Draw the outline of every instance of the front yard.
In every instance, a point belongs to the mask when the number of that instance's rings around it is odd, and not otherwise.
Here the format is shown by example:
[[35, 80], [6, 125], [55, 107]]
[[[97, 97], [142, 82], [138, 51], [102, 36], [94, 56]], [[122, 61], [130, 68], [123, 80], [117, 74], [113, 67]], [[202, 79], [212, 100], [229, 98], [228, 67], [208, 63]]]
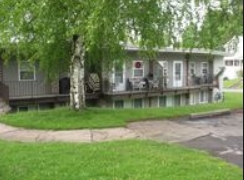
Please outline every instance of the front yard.
[[41, 144], [43, 143], [28, 144], [0, 141], [0, 180], [75, 180], [79, 179], [84, 180], [193, 180], [197, 179], [204, 180], [241, 180], [243, 175], [242, 170], [239, 168], [222, 161], [216, 158], [211, 157], [206, 153], [195, 151], [176, 145], [161, 144], [155, 142], [130, 140], [132, 141], [125, 141], [89, 144], [69, 144], [57, 143]]
[[120, 127], [126, 126], [128, 122], [135, 121], [140, 121], [154, 119], [163, 119], [180, 117], [184, 116], [188, 116], [190, 113], [203, 112], [227, 108], [232, 109], [238, 109], [243, 108], [243, 93], [225, 93], [225, 101], [222, 103], [206, 104], [195, 106], [187, 106], [171, 108], [161, 108], [139, 109], [124, 109], [120, 110], [95, 108], [89, 108], [82, 112], [76, 112], [72, 111], [67, 108], [64, 108], [46, 111], [32, 112], [12, 114], [0, 116], [0, 122], [17, 127], [21, 127], [33, 129], [42, 129], [65, 130], [74, 129], [97, 128]]
[[236, 89], [242, 89], [243, 87], [243, 81], [241, 81], [241, 78], [236, 78], [238, 79], [229, 80], [225, 80], [224, 83], [224, 88], [232, 88], [232, 87]]

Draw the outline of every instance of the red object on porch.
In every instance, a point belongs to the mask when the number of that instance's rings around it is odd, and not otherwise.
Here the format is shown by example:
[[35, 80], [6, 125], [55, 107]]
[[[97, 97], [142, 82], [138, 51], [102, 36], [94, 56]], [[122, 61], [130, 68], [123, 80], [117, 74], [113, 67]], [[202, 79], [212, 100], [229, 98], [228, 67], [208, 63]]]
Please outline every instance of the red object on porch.
[[141, 68], [142, 65], [141, 62], [136, 62], [135, 65], [136, 68]]

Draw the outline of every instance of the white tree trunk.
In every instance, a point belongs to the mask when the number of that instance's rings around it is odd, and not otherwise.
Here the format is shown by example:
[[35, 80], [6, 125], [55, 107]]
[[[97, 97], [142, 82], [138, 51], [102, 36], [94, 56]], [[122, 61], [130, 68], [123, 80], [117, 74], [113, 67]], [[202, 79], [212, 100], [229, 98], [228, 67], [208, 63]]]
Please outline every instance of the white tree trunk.
[[73, 40], [73, 54], [71, 59], [70, 68], [70, 107], [75, 110], [81, 110], [85, 108], [86, 106], [85, 101], [85, 97], [84, 78], [84, 56], [85, 50], [81, 41], [81, 40], [78, 35], [74, 35]]

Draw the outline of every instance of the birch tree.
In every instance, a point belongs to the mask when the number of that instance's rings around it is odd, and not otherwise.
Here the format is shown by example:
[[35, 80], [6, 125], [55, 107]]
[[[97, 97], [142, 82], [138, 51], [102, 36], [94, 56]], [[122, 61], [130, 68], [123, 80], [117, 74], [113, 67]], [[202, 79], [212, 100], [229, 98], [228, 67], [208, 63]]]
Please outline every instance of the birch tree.
[[30, 61], [38, 61], [41, 67], [50, 79], [57, 77], [60, 72], [70, 70], [71, 87], [70, 92], [70, 106], [76, 110], [82, 110], [85, 106], [84, 73], [84, 62], [96, 65], [102, 61], [103, 64], [110, 64], [119, 57], [122, 57], [126, 44], [130, 43], [140, 47], [143, 52], [154, 52], [153, 50], [171, 45], [176, 42], [175, 37], [181, 33], [184, 23], [183, 19], [189, 22], [198, 23], [192, 19], [192, 9], [189, 3], [193, 1], [205, 3], [209, 3], [211, 0], [184, 0], [186, 1], [170, 0], [24, 0], [20, 1], [14, 0], [0, 0], [0, 46], [5, 50], [4, 56], [8, 56], [10, 52], [25, 54]]

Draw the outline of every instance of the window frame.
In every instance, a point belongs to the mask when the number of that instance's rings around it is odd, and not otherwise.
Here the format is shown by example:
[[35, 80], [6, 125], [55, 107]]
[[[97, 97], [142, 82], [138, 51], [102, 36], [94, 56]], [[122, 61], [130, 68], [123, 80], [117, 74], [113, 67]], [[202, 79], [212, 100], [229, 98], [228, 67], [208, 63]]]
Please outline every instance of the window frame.
[[[162, 96], [158, 97], [158, 107], [161, 108], [167, 107], [167, 96]], [[160, 100], [164, 99], [165, 101], [165, 105], [163, 106], [161, 106], [161, 102], [163, 102]]]
[[[208, 103], [208, 93], [205, 91], [200, 91], [199, 94], [199, 104], [204, 104]], [[203, 94], [203, 97], [202, 96]], [[203, 102], [202, 100], [203, 99]]]
[[[136, 109], [140, 109], [144, 108], [144, 99], [142, 98], [135, 98], [137, 99], [133, 99], [133, 108]], [[135, 101], [137, 100], [141, 100], [141, 105], [143, 106], [139, 107], [135, 107]]]
[[[144, 62], [141, 60], [136, 60], [134, 61], [133, 62], [133, 77], [136, 78], [143, 78], [145, 73], [144, 70]], [[135, 76], [135, 70], [142, 70], [142, 76]], [[135, 65], [137, 62], [141, 63], [141, 67], [140, 68], [136, 68]]]
[[[189, 65], [189, 72], [190, 76], [196, 75], [196, 62], [190, 62]], [[191, 70], [195, 71], [192, 73]], [[194, 65], [193, 69], [192, 66], [192, 65]]]
[[[201, 71], [202, 75], [208, 75], [209, 73], [209, 62], [202, 62], [202, 73]], [[208, 70], [207, 71], [205, 74], [204, 69]], [[203, 65], [208, 65], [206, 67]]]
[[[18, 64], [18, 75], [19, 81], [36, 81], [36, 69], [35, 65], [30, 63], [31, 62], [25, 61], [20, 61]], [[23, 63], [27, 63], [29, 65], [31, 66], [29, 67], [33, 66], [33, 78], [29, 79], [22, 79], [21, 76], [21, 72], [28, 71], [26, 70], [22, 70], [25, 68], [21, 69], [21, 64]]]
[[[115, 100], [113, 103], [113, 108], [116, 109], [124, 109], [125, 108], [124, 104], [125, 106], [124, 100]], [[122, 102], [122, 107], [116, 107], [116, 103], [118, 102]]]

